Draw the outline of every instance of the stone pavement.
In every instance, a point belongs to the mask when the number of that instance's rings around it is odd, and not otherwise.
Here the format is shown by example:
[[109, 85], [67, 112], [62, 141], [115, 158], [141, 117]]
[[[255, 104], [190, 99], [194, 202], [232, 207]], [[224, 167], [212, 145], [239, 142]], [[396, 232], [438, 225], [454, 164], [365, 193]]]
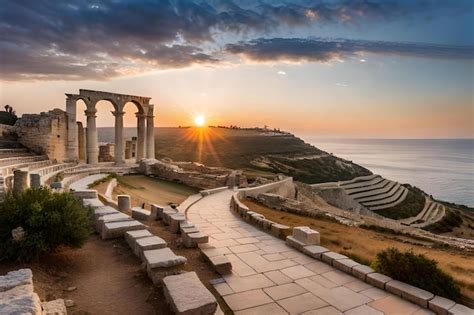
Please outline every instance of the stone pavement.
[[222, 282], [214, 285], [216, 289], [236, 315], [251, 314], [303, 314], [308, 315], [355, 314], [435, 314], [430, 311], [370, 285], [327, 264], [306, 255], [286, 245], [284, 241], [270, 235], [243, 221], [230, 210], [230, 202], [233, 191], [227, 190], [204, 197], [187, 209], [187, 217], [201, 231], [209, 235], [209, 245], [216, 248], [204, 249], [209, 256], [225, 255], [232, 264], [232, 273], [224, 276]]

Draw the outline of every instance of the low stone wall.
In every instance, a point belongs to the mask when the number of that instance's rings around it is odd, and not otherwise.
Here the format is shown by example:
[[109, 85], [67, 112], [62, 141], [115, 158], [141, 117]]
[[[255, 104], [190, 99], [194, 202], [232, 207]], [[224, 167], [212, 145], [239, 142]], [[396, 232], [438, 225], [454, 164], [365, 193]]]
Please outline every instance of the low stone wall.
[[277, 194], [284, 197], [289, 198], [294, 198], [296, 193], [295, 186], [293, 182], [293, 178], [289, 177], [274, 182], [255, 187], [245, 188], [239, 190], [244, 196], [248, 196], [256, 198], [259, 194], [266, 193], [270, 193]]

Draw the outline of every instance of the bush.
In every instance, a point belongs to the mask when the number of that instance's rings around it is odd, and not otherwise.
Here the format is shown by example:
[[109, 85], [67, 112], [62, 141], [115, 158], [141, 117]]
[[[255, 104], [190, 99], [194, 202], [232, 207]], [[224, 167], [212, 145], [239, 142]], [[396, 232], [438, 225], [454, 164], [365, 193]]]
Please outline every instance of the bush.
[[446, 273], [437, 267], [437, 262], [421, 254], [415, 254], [411, 251], [401, 252], [395, 248], [389, 248], [378, 253], [376, 259], [372, 265], [375, 270], [392, 278], [418, 287], [437, 295], [456, 300], [460, 297], [460, 290], [459, 286], [450, 275]]
[[[16, 196], [10, 193], [6, 195], [4, 201], [0, 203], [0, 248], [0, 259], [17, 260], [30, 260], [55, 250], [62, 246], [81, 247], [90, 234], [90, 208], [87, 208], [69, 192], [56, 193], [45, 187], [36, 189], [29, 189]], [[11, 231], [19, 227], [24, 230], [24, 237], [20, 240], [14, 241]]]

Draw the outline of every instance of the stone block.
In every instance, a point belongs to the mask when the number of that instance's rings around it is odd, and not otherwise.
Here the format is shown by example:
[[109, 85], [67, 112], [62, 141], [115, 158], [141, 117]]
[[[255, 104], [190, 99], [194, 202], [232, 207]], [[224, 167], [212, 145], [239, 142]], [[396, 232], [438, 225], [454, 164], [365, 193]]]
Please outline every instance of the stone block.
[[95, 209], [96, 208], [102, 207], [105, 205], [98, 199], [83, 199], [83, 205], [87, 207], [88, 206], [89, 206]]
[[88, 189], [90, 190], [82, 190], [74, 191], [73, 193], [75, 197], [82, 200], [85, 199], [98, 199], [98, 195], [96, 190]]
[[144, 261], [149, 269], [160, 268], [165, 268], [177, 266], [186, 263], [187, 259], [184, 257], [175, 255], [169, 248], [163, 248], [161, 249], [147, 250], [143, 252]]
[[271, 230], [271, 226], [275, 223], [272, 221], [267, 219], [263, 219], [262, 222], [262, 227], [263, 229], [268, 231]]
[[163, 289], [165, 297], [173, 312], [178, 315], [197, 315], [214, 314], [217, 309], [217, 302], [215, 298], [200, 281], [195, 272], [189, 272], [178, 275], [168, 276], [163, 279]]
[[250, 222], [253, 224], [258, 225], [258, 221], [265, 218], [264, 216], [258, 213], [253, 213], [250, 217]]
[[97, 208], [94, 211], [94, 220], [96, 220], [101, 216], [105, 215], [114, 214], [120, 213], [120, 212], [113, 208], [109, 206], [105, 206]]
[[326, 248], [321, 246], [315, 245], [311, 245], [303, 247], [302, 251], [306, 254], [316, 259], [321, 260], [321, 255], [326, 252], [328, 252], [330, 251]]
[[41, 315], [41, 302], [37, 294], [33, 292], [33, 285], [29, 284], [27, 285], [21, 285], [2, 292], [0, 292], [0, 314], [28, 314]]
[[125, 213], [131, 210], [131, 199], [129, 195], [117, 195], [117, 200], [118, 210]]
[[117, 213], [104, 215], [99, 217], [96, 221], [96, 232], [100, 234], [102, 230], [105, 223], [114, 222], [130, 221], [133, 220], [131, 217], [123, 213], [119, 212]]
[[321, 260], [331, 265], [332, 265], [334, 260], [346, 259], [349, 257], [333, 252], [329, 251], [321, 254]]
[[385, 288], [387, 291], [392, 293], [412, 302], [421, 306], [428, 309], [428, 301], [434, 297], [434, 294], [427, 291], [397, 280], [393, 280], [385, 283]]
[[21, 269], [9, 272], [4, 276], [0, 276], [0, 292], [3, 292], [9, 290], [18, 286], [27, 285], [33, 285], [33, 279], [32, 281], [33, 275], [31, 269]]
[[473, 315], [474, 313], [473, 309], [470, 308], [466, 306], [460, 304], [456, 304], [449, 310], [448, 314], [451, 315]]
[[162, 219], [163, 212], [165, 208], [165, 207], [156, 204], [152, 204], [151, 207], [152, 212], [156, 211], [156, 216], [155, 220], [159, 220]]
[[428, 302], [428, 308], [433, 311], [437, 314], [442, 315], [448, 315], [449, 310], [456, 304], [455, 302], [449, 299], [443, 297], [437, 296], [436, 296]]
[[141, 258], [143, 257], [143, 252], [146, 250], [151, 250], [156, 249], [165, 248], [167, 245], [166, 241], [165, 241], [159, 237], [155, 236], [148, 236], [150, 237], [145, 237], [136, 239], [134, 248], [133, 248], [135, 255]]
[[312, 229], [306, 226], [303, 226], [299, 227], [294, 227], [293, 230], [292, 236], [297, 240], [307, 245], [319, 245], [320, 243], [320, 236], [319, 232]]
[[344, 272], [351, 274], [352, 268], [356, 266], [361, 265], [351, 259], [341, 259], [339, 260], [334, 260], [333, 262], [333, 266], [338, 269]]
[[251, 211], [246, 207], [240, 206], [238, 207], [238, 211], [241, 217], [245, 217], [247, 213], [247, 212]]
[[276, 223], [273, 223], [271, 227], [271, 234], [277, 237], [285, 239], [291, 232], [291, 228], [288, 226]]
[[160, 211], [162, 214], [163, 209], [164, 208], [155, 204], [152, 204], [151, 207], [150, 220], [158, 220], [159, 217], [158, 214]]
[[136, 240], [140, 238], [154, 236], [147, 230], [138, 230], [134, 231], [129, 231], [125, 233], [125, 238], [131, 249], [134, 250], [135, 244], [136, 244]]
[[67, 309], [65, 304], [64, 299], [57, 299], [52, 301], [44, 302], [42, 304], [42, 308], [43, 310], [42, 315], [67, 315]]
[[197, 247], [197, 244], [208, 243], [208, 235], [207, 235], [200, 232], [195, 233], [183, 234], [184, 247], [190, 248]]
[[381, 289], [385, 289], [385, 284], [388, 282], [393, 280], [393, 279], [389, 277], [379, 273], [373, 272], [375, 273], [370, 273], [366, 275], [366, 282], [372, 285]]
[[287, 236], [286, 240], [286, 244], [291, 247], [295, 248], [300, 251], [302, 251], [303, 247], [307, 245], [303, 242], [298, 240], [292, 236]]
[[197, 233], [200, 231], [195, 227], [190, 227], [188, 228], [181, 228], [180, 230], [182, 235], [187, 234], [193, 233]]
[[103, 227], [101, 236], [103, 240], [108, 239], [123, 237], [126, 232], [136, 230], [143, 230], [147, 228], [144, 224], [134, 220], [130, 221], [116, 222], [105, 223]]
[[174, 233], [178, 233], [179, 231], [180, 223], [184, 223], [186, 220], [185, 214], [177, 213], [176, 214], [169, 216], [169, 224], [168, 228], [170, 232]]
[[176, 209], [168, 208], [164, 210], [163, 211], [162, 219], [165, 224], [165, 225], [169, 225], [170, 216], [173, 215], [177, 214], [179, 212]]
[[369, 266], [363, 265], [358, 265], [353, 267], [351, 272], [353, 276], [354, 276], [363, 281], [366, 281], [366, 276], [371, 273], [372, 273], [376, 272], [371, 268]]
[[149, 219], [150, 217], [150, 211], [143, 209], [140, 207], [135, 207], [133, 208], [132, 209], [132, 218], [138, 220], [142, 220], [144, 221]]
[[217, 272], [222, 275], [228, 274], [231, 273], [232, 269], [232, 265], [231, 263], [226, 256], [222, 255], [218, 255], [218, 256], [209, 257], [209, 261], [215, 270]]

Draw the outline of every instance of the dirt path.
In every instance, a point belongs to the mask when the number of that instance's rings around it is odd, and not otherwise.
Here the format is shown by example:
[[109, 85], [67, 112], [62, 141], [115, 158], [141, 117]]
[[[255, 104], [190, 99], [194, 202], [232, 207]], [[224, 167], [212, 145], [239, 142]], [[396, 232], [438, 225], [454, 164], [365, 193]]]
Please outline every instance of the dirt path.
[[[141, 261], [134, 256], [126, 243], [121, 239], [113, 241], [103, 241], [96, 235], [92, 235], [83, 247], [79, 249], [64, 249], [59, 253], [46, 256], [37, 262], [18, 265], [19, 264], [0, 265], [0, 274], [23, 267], [27, 267], [33, 270], [35, 289], [43, 300], [50, 300], [58, 298], [72, 299], [76, 305], [68, 309], [70, 314], [165, 314], [169, 312], [160, 290], [154, 287], [152, 283], [141, 268]], [[78, 288], [71, 292], [66, 291], [69, 286]]]

